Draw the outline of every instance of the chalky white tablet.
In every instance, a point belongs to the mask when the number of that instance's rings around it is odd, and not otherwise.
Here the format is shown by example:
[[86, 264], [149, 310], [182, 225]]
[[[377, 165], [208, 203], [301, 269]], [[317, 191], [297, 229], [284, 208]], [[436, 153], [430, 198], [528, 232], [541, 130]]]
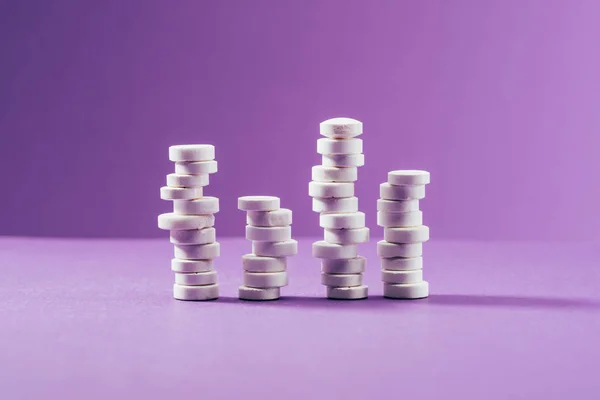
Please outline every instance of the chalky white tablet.
[[419, 226], [423, 224], [423, 214], [421, 210], [416, 211], [401, 213], [377, 212], [377, 222], [378, 226], [387, 228], [402, 227], [412, 227]]
[[179, 162], [175, 163], [175, 174], [193, 175], [197, 175], [212, 174], [218, 172], [218, 166], [217, 161], [211, 160], [212, 161], [189, 162]]
[[359, 256], [349, 259], [323, 259], [321, 262], [321, 270], [323, 273], [336, 274], [351, 274], [364, 273], [366, 266], [366, 257]]
[[411, 199], [413, 200], [395, 200], [377, 199], [377, 211], [390, 212], [408, 212], [415, 211], [419, 210], [419, 200]]
[[355, 167], [349, 167], [345, 168], [337, 167], [327, 167], [320, 165], [312, 167], [312, 180], [319, 182], [355, 182], [358, 178], [358, 169]]
[[252, 254], [247, 254], [242, 257], [242, 265], [244, 270], [250, 272], [281, 272], [286, 270], [286, 257], [265, 257], [259, 256]]
[[424, 225], [417, 226], [410, 227], [388, 228], [384, 228], [384, 238], [387, 242], [398, 243], [412, 243], [425, 242], [429, 240], [429, 227]]
[[245, 211], [271, 211], [276, 210], [280, 208], [280, 199], [276, 197], [272, 196], [246, 196], [238, 198], [238, 209]]
[[174, 208], [173, 209], [175, 214], [192, 215], [203, 215], [214, 214], [219, 212], [219, 199], [215, 197], [210, 196], [206, 196], [198, 199], [190, 200], [175, 200], [173, 203]]
[[423, 259], [420, 255], [419, 257], [405, 257], [383, 258], [381, 260], [381, 265], [382, 269], [387, 270], [405, 271], [410, 270], [417, 270], [423, 268]]
[[190, 145], [177, 145], [169, 147], [169, 159], [174, 162], [193, 161], [204, 161], [213, 160], [215, 157], [215, 148], [213, 145], [205, 144], [194, 144]]
[[248, 287], [263, 288], [278, 287], [282, 287], [288, 285], [288, 277], [286, 271], [278, 272], [270, 272], [262, 273], [244, 271], [243, 280], [243, 284]]
[[407, 257], [418, 257], [422, 255], [422, 243], [414, 243], [402, 244], [390, 243], [382, 240], [382, 241], [377, 242], [377, 255], [382, 258]]
[[262, 227], [247, 225], [246, 228], [246, 239], [256, 241], [281, 242], [291, 240], [292, 234], [291, 226], [277, 227]]
[[309, 184], [309, 196], [313, 197], [322, 198], [345, 198], [354, 196], [354, 184], [350, 182], [320, 182], [310, 181]]
[[184, 273], [205, 272], [213, 270], [213, 260], [188, 260], [173, 258], [171, 261], [171, 271], [178, 273]]
[[317, 241], [312, 244], [312, 254], [315, 258], [326, 259], [349, 259], [354, 258], [358, 256], [358, 249], [357, 245], [342, 245], [338, 244], [328, 243], [324, 241]]
[[183, 245], [202, 244], [206, 244], [211, 243], [216, 241], [216, 230], [212, 227], [207, 228], [191, 230], [175, 230], [170, 232], [170, 241], [172, 244]]
[[219, 257], [220, 253], [220, 245], [217, 241], [212, 243], [199, 245], [174, 245], [174, 254], [175, 258], [186, 259], [213, 259]]
[[200, 198], [203, 196], [203, 192], [202, 187], [192, 187], [188, 188], [174, 187], [165, 186], [160, 188], [160, 198], [164, 200], [190, 200]]
[[331, 299], [348, 300], [353, 300], [364, 299], [368, 297], [368, 287], [364, 285], [359, 286], [349, 287], [327, 287], [327, 297]]
[[347, 198], [313, 198], [312, 204], [313, 204], [312, 208], [314, 212], [323, 213], [352, 213], [358, 211], [358, 197], [349, 197]]
[[170, 187], [193, 188], [202, 187], [209, 185], [209, 174], [199, 175], [194, 175], [172, 174], [167, 174], [167, 186]]
[[298, 242], [293, 239], [288, 241], [280, 242], [275, 242], [253, 241], [252, 244], [252, 250], [253, 254], [260, 256], [273, 257], [288, 257], [297, 254], [298, 250]]
[[328, 286], [341, 287], [345, 287], [362, 286], [362, 274], [335, 274], [321, 273], [321, 284]]
[[214, 226], [215, 219], [214, 215], [183, 215], [172, 213], [166, 213], [158, 215], [158, 228], [165, 230], [187, 230], [200, 229]]
[[264, 288], [253, 288], [244, 286], [240, 286], [238, 290], [238, 295], [241, 300], [261, 301], [276, 300], [280, 298], [280, 287]]
[[263, 227], [267, 227], [288, 226], [292, 224], [292, 211], [284, 208], [279, 208], [281, 209], [270, 211], [248, 211], [246, 220], [248, 225]]
[[328, 214], [321, 214], [319, 219], [320, 221], [320, 225], [322, 228], [335, 229], [354, 229], [361, 228], [365, 227], [365, 214], [359, 211], [359, 212], [350, 213]]
[[404, 271], [390, 270], [382, 270], [382, 281], [386, 283], [398, 284], [402, 284], [417, 283], [423, 281], [423, 270], [408, 270]]
[[365, 161], [364, 154], [349, 154], [345, 155], [322, 155], [322, 165], [328, 167], [360, 167], [364, 165]]
[[358, 154], [362, 153], [363, 149], [363, 143], [362, 139], [353, 138], [347, 139], [322, 138], [317, 140], [317, 153], [322, 154]]
[[393, 200], [399, 200], [422, 199], [425, 197], [425, 185], [411, 185], [395, 186], [388, 183], [382, 183], [380, 186], [380, 196], [382, 199]]
[[420, 170], [397, 170], [388, 172], [388, 182], [392, 185], [425, 185], [430, 183], [430, 173], [426, 171]]
[[213, 300], [219, 298], [219, 288], [218, 284], [207, 285], [199, 286], [193, 286], [174, 284], [173, 289], [173, 294], [174, 298], [179, 300], [196, 301], [200, 301]]
[[212, 271], [192, 273], [175, 273], [175, 283], [179, 285], [195, 286], [204, 285], [211, 285], [217, 283], [217, 272], [213, 270]]
[[409, 284], [395, 284], [383, 283], [383, 291], [384, 297], [388, 298], [399, 299], [414, 299], [425, 298], [429, 296], [429, 285], [427, 281], [421, 281], [421, 282]]
[[363, 227], [364, 228], [350, 229], [324, 229], [324, 240], [329, 243], [342, 244], [356, 244], [365, 243], [369, 241], [369, 228]]
[[363, 124], [359, 121], [351, 118], [341, 117], [329, 119], [320, 123], [320, 134], [327, 137], [344, 139], [342, 138], [350, 138], [361, 135], [363, 132]]

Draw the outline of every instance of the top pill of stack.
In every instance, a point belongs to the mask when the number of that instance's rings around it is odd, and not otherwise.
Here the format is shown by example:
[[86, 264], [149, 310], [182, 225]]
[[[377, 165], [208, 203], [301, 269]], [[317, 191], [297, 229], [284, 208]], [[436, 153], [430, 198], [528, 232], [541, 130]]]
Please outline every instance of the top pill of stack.
[[397, 170], [388, 172], [388, 184], [398, 186], [405, 185], [425, 185], [430, 183], [430, 173], [426, 171], [418, 170]]
[[320, 123], [320, 135], [337, 139], [346, 139], [355, 137], [361, 135], [363, 132], [363, 127], [362, 122], [351, 118], [340, 117], [329, 119]]
[[174, 162], [197, 161], [207, 161], [214, 160], [215, 156], [215, 148], [213, 145], [203, 144], [196, 144], [192, 145], [175, 145], [169, 147], [169, 159]]

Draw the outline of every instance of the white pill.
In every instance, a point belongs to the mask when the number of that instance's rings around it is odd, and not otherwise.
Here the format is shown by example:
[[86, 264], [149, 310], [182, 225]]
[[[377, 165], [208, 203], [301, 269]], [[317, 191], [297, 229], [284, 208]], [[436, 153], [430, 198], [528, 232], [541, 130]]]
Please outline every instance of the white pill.
[[327, 167], [320, 165], [312, 167], [312, 180], [318, 182], [355, 182], [358, 178], [358, 169], [355, 167], [342, 168], [338, 167]]
[[313, 197], [322, 198], [345, 198], [354, 196], [354, 183], [348, 182], [320, 182], [310, 181], [309, 184], [309, 196]]
[[358, 254], [358, 249], [357, 245], [342, 245], [338, 244], [328, 243], [324, 241], [317, 241], [312, 244], [312, 254], [315, 258], [326, 259], [349, 259], [356, 258]]
[[419, 257], [412, 257], [408, 258], [406, 257], [384, 258], [381, 259], [381, 265], [382, 269], [387, 270], [393, 270], [402, 271], [422, 269], [423, 267], [423, 259], [420, 255]]
[[215, 148], [213, 145], [203, 144], [195, 144], [191, 145], [177, 145], [169, 147], [169, 159], [174, 162], [193, 161], [204, 161], [213, 160], [215, 157]]
[[401, 227], [412, 227], [419, 226], [423, 224], [423, 212], [421, 210], [403, 213], [399, 213], [377, 212], [377, 224], [382, 227], [388, 228]]
[[353, 138], [349, 139], [321, 138], [317, 140], [317, 153], [322, 154], [358, 154], [362, 153], [363, 149], [363, 143], [362, 139]]
[[313, 211], [320, 213], [352, 213], [358, 211], [358, 197], [349, 197], [347, 198], [313, 198], [312, 205], [313, 203]]
[[322, 155], [322, 165], [328, 167], [360, 167], [364, 165], [365, 161], [364, 154], [349, 154], [345, 155]]
[[393, 228], [384, 228], [384, 238], [387, 242], [396, 243], [414, 243], [425, 242], [429, 240], [429, 227], [424, 225], [411, 227]]
[[218, 166], [217, 161], [211, 160], [213, 161], [187, 162], [175, 162], [175, 173], [178, 174], [193, 175], [197, 175], [212, 174], [218, 172]]
[[247, 254], [242, 256], [242, 260], [243, 270], [250, 272], [281, 272], [286, 270], [286, 257], [265, 257], [259, 256], [252, 254]]
[[298, 250], [298, 242], [293, 239], [283, 242], [272, 242], [256, 241], [252, 242], [252, 252], [256, 255], [260, 256], [273, 257], [288, 257], [297, 254]]
[[170, 242], [174, 244], [181, 245], [202, 244], [206, 244], [211, 243], [216, 241], [216, 230], [212, 227], [207, 228], [191, 230], [175, 230], [170, 232]]
[[246, 196], [238, 198], [238, 209], [246, 211], [271, 211], [276, 210], [280, 208], [280, 200], [278, 197], [270, 196]]
[[206, 196], [198, 199], [190, 200], [176, 200], [173, 202], [175, 214], [190, 215], [201, 215], [214, 214], [219, 212], [219, 199], [215, 197], [210, 196]]
[[421, 282], [409, 284], [393, 284], [383, 283], [383, 289], [384, 297], [388, 298], [401, 299], [415, 299], [424, 298], [428, 297], [429, 293], [429, 285], [427, 281], [421, 281]]
[[217, 241], [212, 243], [197, 245], [174, 245], [174, 254], [175, 258], [184, 259], [202, 260], [209, 259], [213, 259], [219, 257], [220, 253], [220, 245]]
[[248, 225], [265, 227], [288, 226], [292, 224], [292, 211], [288, 209], [282, 208], [277, 210], [271, 211], [248, 211], [246, 220]]
[[248, 225], [246, 227], [246, 239], [254, 241], [281, 242], [293, 239], [292, 238], [292, 231], [291, 226], [279, 227], [260, 227]]
[[327, 287], [327, 297], [331, 299], [348, 300], [353, 300], [364, 299], [368, 297], [368, 288], [365, 284], [360, 286], [348, 287]]
[[363, 124], [359, 121], [351, 118], [341, 117], [329, 119], [320, 123], [320, 134], [327, 137], [338, 138], [350, 138], [361, 135], [363, 132]]
[[347, 287], [362, 286], [362, 274], [333, 274], [321, 273], [321, 284], [326, 286], [341, 287]]
[[365, 243], [369, 241], [369, 228], [365, 227], [364, 228], [350, 229], [324, 229], [324, 240], [329, 243], [342, 244], [356, 244]]
[[415, 211], [419, 210], [419, 200], [393, 200], [377, 199], [377, 211], [390, 212], [406, 212]]
[[219, 288], [218, 284], [207, 285], [199, 286], [190, 286], [184, 285], [174, 284], [173, 289], [173, 294], [174, 298], [179, 300], [196, 301], [200, 301], [213, 300], [219, 298]]
[[172, 174], [167, 174], [167, 186], [171, 187], [186, 188], [194, 188], [208, 186], [209, 184], [209, 174], [199, 175], [194, 175]]
[[397, 170], [388, 172], [388, 182], [392, 185], [424, 185], [430, 183], [430, 173], [426, 171], [418, 170]]
[[386, 283], [398, 284], [402, 284], [417, 283], [423, 281], [423, 270], [408, 270], [404, 271], [390, 270], [382, 270], [382, 281]]
[[214, 226], [215, 219], [214, 215], [183, 215], [172, 213], [165, 213], [158, 216], [158, 228], [165, 230], [189, 230], [200, 229]]
[[322, 228], [333, 229], [350, 229], [365, 228], [365, 214], [362, 212], [355, 212], [353, 213], [346, 213], [324, 214], [320, 214], [320, 225]]
[[338, 274], [349, 274], [364, 273], [366, 266], [366, 258], [361, 256], [357, 256], [359, 257], [348, 259], [323, 259], [321, 262], [321, 270], [323, 273]]
[[175, 258], [171, 260], [171, 268], [173, 272], [180, 273], [184, 273], [205, 272], [213, 270], [213, 260], [187, 260]]
[[422, 199], [425, 197], [425, 185], [412, 185], [394, 186], [388, 183], [382, 183], [380, 186], [380, 196], [382, 199], [393, 200], [399, 200]]
[[244, 286], [240, 286], [238, 290], [239, 299], [243, 300], [262, 301], [272, 300], [276, 300], [280, 298], [280, 287], [264, 288], [252, 288]]
[[217, 283], [217, 271], [212, 271], [193, 273], [175, 273], [175, 283], [179, 285], [193, 286], [206, 285], [211, 285]]
[[203, 191], [202, 187], [185, 188], [173, 187], [164, 186], [160, 188], [160, 198], [164, 200], [188, 200], [201, 198], [203, 195]]
[[382, 241], [377, 242], [377, 255], [382, 258], [407, 257], [420, 257], [422, 254], [422, 243], [416, 243], [402, 244], [390, 243], [382, 240]]
[[268, 272], [264, 273], [250, 272], [244, 271], [243, 280], [243, 284], [248, 287], [263, 288], [278, 287], [282, 287], [288, 285], [288, 277], [286, 271], [278, 272]]

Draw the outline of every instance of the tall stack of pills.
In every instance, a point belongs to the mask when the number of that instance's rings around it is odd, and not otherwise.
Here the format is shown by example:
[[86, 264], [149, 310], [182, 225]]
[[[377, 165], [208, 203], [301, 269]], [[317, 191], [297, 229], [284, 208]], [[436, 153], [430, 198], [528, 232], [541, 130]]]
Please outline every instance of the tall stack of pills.
[[219, 295], [216, 272], [213, 267], [213, 259], [219, 256], [220, 249], [214, 226], [215, 219], [214, 214], [219, 211], [219, 198], [203, 196], [203, 188], [209, 184], [209, 174], [217, 172], [217, 163], [215, 159], [215, 149], [213, 145], [201, 144], [197, 145], [178, 145], [169, 147], [169, 159], [175, 163], [175, 173], [167, 175], [167, 185], [161, 188], [161, 199], [172, 200], [174, 204], [174, 212], [158, 215], [158, 228], [170, 231], [170, 240], [174, 247], [174, 257], [170, 265], [175, 275], [173, 294], [175, 299], [200, 301], [216, 299]]
[[388, 173], [388, 182], [380, 184], [380, 198], [377, 202], [377, 217], [378, 225], [384, 227], [384, 240], [377, 243], [377, 252], [382, 261], [382, 276], [384, 297], [402, 299], [415, 299], [427, 297], [429, 293], [429, 287], [428, 282], [423, 280], [422, 244], [429, 239], [429, 228], [423, 224], [423, 215], [419, 208], [419, 200], [425, 198], [425, 185], [430, 183], [430, 175], [428, 171], [410, 170], [397, 170]]
[[358, 178], [357, 168], [364, 165], [363, 144], [361, 139], [355, 138], [363, 133], [362, 122], [348, 118], [334, 118], [320, 123], [320, 134], [325, 137], [317, 140], [317, 152], [322, 155], [322, 165], [312, 167], [312, 180], [309, 184], [309, 194], [313, 199], [313, 211], [320, 213], [320, 226], [325, 229], [324, 240], [313, 243], [312, 250], [313, 256], [322, 260], [321, 283], [327, 287], [327, 297], [334, 299], [365, 299], [368, 295], [368, 287], [362, 284], [362, 277], [366, 264], [366, 259], [358, 255], [358, 244], [369, 241], [369, 230], [365, 225], [365, 214], [358, 211], [358, 199], [354, 195], [354, 183]]
[[280, 288], [288, 284], [288, 278], [286, 269], [287, 258], [298, 253], [298, 242], [292, 239], [291, 225], [292, 221], [292, 210], [280, 208], [280, 199], [272, 196], [246, 196], [238, 198], [238, 208], [247, 212], [246, 221], [246, 239], [252, 240], [252, 253], [242, 256], [243, 270], [243, 285], [239, 287], [239, 298], [243, 300], [253, 300], [257, 301], [276, 300], [280, 298]]

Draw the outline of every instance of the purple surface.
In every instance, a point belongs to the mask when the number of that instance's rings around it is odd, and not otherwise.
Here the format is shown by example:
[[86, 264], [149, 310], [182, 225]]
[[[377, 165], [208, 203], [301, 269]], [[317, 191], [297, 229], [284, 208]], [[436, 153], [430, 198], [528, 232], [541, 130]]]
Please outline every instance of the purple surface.
[[39, 398], [76, 399], [145, 399], [186, 398], [209, 399], [360, 399], [385, 398], [436, 399], [597, 399], [600, 384], [596, 376], [600, 360], [600, 274], [597, 244], [529, 243], [483, 243], [433, 241], [425, 245], [425, 273], [433, 288], [430, 299], [408, 302], [382, 299], [374, 241], [361, 247], [370, 262], [366, 278], [372, 296], [366, 301], [344, 302], [321, 299], [318, 262], [309, 255], [311, 239], [300, 240], [300, 254], [289, 261], [290, 285], [279, 302], [243, 303], [234, 298], [241, 278], [240, 256], [249, 251], [250, 243], [240, 239], [222, 239], [223, 256], [217, 261], [223, 297], [218, 301], [203, 303], [182, 302], [171, 299], [170, 245], [167, 240], [53, 240], [0, 238], [0, 398], [13, 400]]

